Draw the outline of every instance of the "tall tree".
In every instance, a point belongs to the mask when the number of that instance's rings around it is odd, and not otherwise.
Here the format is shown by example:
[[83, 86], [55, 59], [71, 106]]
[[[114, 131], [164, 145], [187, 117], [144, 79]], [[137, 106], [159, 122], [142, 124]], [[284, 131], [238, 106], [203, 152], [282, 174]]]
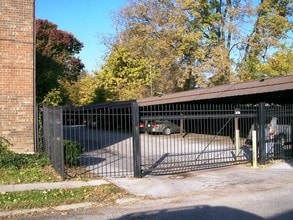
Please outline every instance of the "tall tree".
[[63, 81], [76, 81], [82, 70], [84, 66], [80, 59], [74, 56], [79, 53], [83, 46], [81, 42], [76, 39], [72, 34], [58, 29], [57, 25], [52, 23], [47, 20], [38, 19], [36, 22], [36, 79], [37, 101], [42, 102], [49, 93], [54, 92], [49, 96], [61, 94], [55, 91], [59, 91]]
[[134, 99], [142, 97], [146, 90], [145, 84], [146, 86], [147, 82], [144, 77], [145, 69], [144, 59], [138, 59], [130, 55], [130, 52], [125, 48], [116, 44], [115, 50], [112, 51], [107, 60], [107, 64], [103, 66], [102, 71], [96, 72], [97, 82], [96, 86], [99, 88], [98, 92], [104, 92], [106, 96], [108, 101], [117, 100], [127, 100]]
[[[261, 0], [258, 6], [256, 1], [242, 0], [133, 0], [120, 11], [117, 17], [118, 34], [112, 45], [109, 56], [113, 56], [118, 47], [127, 48], [127, 57], [142, 61], [142, 77], [145, 83], [143, 96], [152, 94], [165, 93], [216, 85], [242, 80], [255, 79], [255, 74], [259, 65], [268, 61], [268, 51], [277, 50], [282, 41], [286, 39], [288, 31], [292, 28], [289, 19], [292, 12], [289, 7], [289, 0]], [[108, 68], [109, 77], [117, 77], [110, 72], [116, 68], [113, 61], [110, 68]], [[124, 65], [125, 77], [128, 73], [128, 66]], [[110, 67], [107, 63], [112, 59], [107, 59], [105, 66]], [[144, 93], [146, 88], [149, 93]], [[124, 84], [129, 83], [124, 80]]]
[[244, 45], [245, 50], [242, 62], [240, 66], [240, 79], [245, 80], [257, 79], [261, 76], [257, 70], [257, 66], [261, 65], [266, 62], [268, 57], [270, 57], [270, 52], [273, 48], [274, 51], [279, 50], [283, 47], [284, 41], [288, 36], [288, 32], [291, 31], [292, 33], [292, 24], [289, 19], [292, 15], [293, 12], [292, 3], [290, 0], [261, 0], [260, 3], [256, 9], [256, 13], [255, 15], [256, 19], [251, 32], [245, 40]]
[[292, 63], [293, 57], [293, 50], [289, 48], [284, 48], [284, 49], [277, 52], [268, 58], [266, 63], [264, 63], [257, 65], [257, 72], [259, 76], [263, 76], [265, 75], [269, 77], [282, 76], [289, 75], [293, 75], [293, 67]]
[[[143, 62], [144, 68], [143, 77], [148, 88], [144, 89], [143, 96], [147, 96], [184, 90], [185, 87], [194, 87], [196, 81], [191, 79], [192, 67], [192, 59], [197, 54], [193, 53], [198, 46], [198, 38], [197, 33], [192, 32], [182, 25], [188, 20], [186, 16], [172, 1], [133, 1], [131, 5], [123, 9], [118, 17], [124, 19], [118, 19], [123, 22], [124, 29], [119, 34], [111, 50], [116, 50], [117, 45], [121, 45], [129, 51], [128, 57], [134, 58]], [[200, 81], [196, 83], [203, 83], [204, 80]], [[127, 74], [127, 67], [125, 71]]]

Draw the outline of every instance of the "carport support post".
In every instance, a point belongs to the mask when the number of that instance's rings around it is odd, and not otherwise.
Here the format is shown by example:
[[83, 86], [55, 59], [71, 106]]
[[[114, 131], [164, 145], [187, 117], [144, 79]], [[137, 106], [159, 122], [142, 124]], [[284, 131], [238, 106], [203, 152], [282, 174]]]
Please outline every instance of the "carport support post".
[[[180, 119], [180, 133], [181, 137], [183, 137], [184, 125], [184, 120], [183, 119], [184, 118]], [[181, 115], [182, 117], [182, 114]]]
[[291, 153], [293, 156], [293, 121], [292, 119], [291, 124], [290, 133], [289, 133], [291, 136], [289, 140], [289, 143], [291, 143]]
[[139, 107], [136, 101], [134, 101], [131, 103], [131, 107], [132, 111], [131, 110], [132, 118], [132, 127], [133, 145], [133, 159], [134, 173], [134, 177], [139, 178], [143, 177], [142, 176], [141, 169], [141, 150], [140, 141], [139, 122]]
[[259, 103], [259, 140], [260, 164], [265, 164], [266, 160], [266, 154], [265, 137], [265, 129], [266, 123], [265, 118], [266, 120], [266, 114], [265, 103], [263, 102], [261, 103]]
[[238, 156], [240, 151], [240, 137], [239, 122], [239, 118], [236, 116], [240, 114], [240, 109], [235, 109], [235, 113], [236, 117], [234, 118], [235, 130], [235, 140], [236, 156], [236, 160], [238, 160]]

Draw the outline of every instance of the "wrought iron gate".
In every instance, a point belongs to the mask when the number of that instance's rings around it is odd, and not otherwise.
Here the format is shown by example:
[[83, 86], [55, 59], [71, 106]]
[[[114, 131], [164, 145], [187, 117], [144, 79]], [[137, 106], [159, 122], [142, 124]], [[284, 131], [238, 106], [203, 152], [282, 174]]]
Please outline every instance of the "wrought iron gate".
[[[250, 151], [244, 151], [243, 148], [246, 138], [251, 126], [257, 120], [257, 109], [251, 106], [215, 105], [181, 104], [171, 105], [163, 105], [144, 107], [140, 109], [141, 117], [141, 121], [145, 124], [147, 128], [141, 136], [141, 146], [142, 170], [143, 174], [150, 174], [157, 175], [181, 172], [218, 167], [241, 163], [248, 161]], [[171, 135], [164, 134], [164, 130], [168, 127], [171, 128]], [[161, 126], [161, 130], [155, 127]]]

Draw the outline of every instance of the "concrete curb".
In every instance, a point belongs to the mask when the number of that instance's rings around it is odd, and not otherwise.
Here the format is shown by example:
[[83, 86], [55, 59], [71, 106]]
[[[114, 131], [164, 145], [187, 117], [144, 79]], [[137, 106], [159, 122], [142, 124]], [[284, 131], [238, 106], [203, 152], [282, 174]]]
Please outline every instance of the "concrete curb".
[[5, 185], [0, 185], [0, 192], [14, 192], [19, 191], [38, 190], [57, 189], [73, 188], [77, 188], [85, 186], [95, 186], [107, 184], [111, 184], [110, 183], [104, 180], [92, 180], [88, 181], [66, 181], [62, 182], [42, 183], [23, 184]]
[[81, 203], [66, 205], [62, 205], [54, 207], [38, 208], [31, 209], [15, 210], [6, 211], [0, 212], [0, 218], [12, 216], [22, 215], [34, 213], [38, 213], [50, 211], [66, 211], [76, 209], [89, 208], [95, 204], [96, 203], [90, 202], [83, 202], [85, 203]]

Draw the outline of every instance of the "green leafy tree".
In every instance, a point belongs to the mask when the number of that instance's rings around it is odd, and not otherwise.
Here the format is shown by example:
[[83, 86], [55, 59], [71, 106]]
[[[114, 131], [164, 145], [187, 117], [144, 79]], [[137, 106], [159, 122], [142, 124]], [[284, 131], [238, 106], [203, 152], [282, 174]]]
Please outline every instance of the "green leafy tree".
[[[283, 41], [288, 38], [289, 31], [292, 31], [292, 24], [289, 19], [292, 15], [292, 1], [290, 4], [290, 0], [262, 0], [256, 9], [256, 20], [253, 26], [253, 28], [250, 34], [244, 42], [245, 52], [240, 66], [239, 73], [241, 79], [245, 81], [253, 79], [258, 79], [261, 75], [258, 70], [258, 66], [263, 63], [266, 62], [268, 57], [270, 57], [270, 50], [281, 50], [283, 45]], [[283, 75], [280, 73], [276, 75]]]
[[97, 87], [97, 81], [96, 76], [85, 73], [84, 73], [79, 76], [77, 81], [72, 83], [66, 82], [63, 85], [66, 95], [67, 95], [68, 105], [77, 106], [81, 106], [90, 104], [95, 103], [107, 101], [106, 100], [105, 96], [104, 91]]
[[[39, 103], [44, 101], [48, 102], [54, 96], [54, 100], [58, 100], [56, 91], [59, 91], [62, 84], [67, 81], [76, 81], [84, 66], [80, 59], [74, 56], [79, 53], [83, 46], [72, 34], [58, 29], [56, 25], [47, 20], [37, 19], [36, 22], [36, 80], [37, 100]], [[59, 98], [63, 98], [60, 95]]]
[[283, 76], [288, 75], [293, 75], [293, 67], [292, 63], [293, 57], [293, 50], [291, 49], [284, 49], [282, 50], [277, 52], [270, 57], [268, 59], [265, 63], [257, 65], [257, 70], [261, 77], [265, 75], [269, 77]]
[[106, 63], [100, 71], [95, 73], [97, 78], [97, 95], [103, 94], [107, 97], [107, 101], [120, 100], [129, 100], [139, 98], [144, 94], [146, 90], [147, 80], [145, 77], [145, 67], [144, 60], [135, 58], [127, 49], [128, 48], [120, 47], [117, 45], [110, 55], [109, 55]]
[[117, 41], [124, 46], [130, 51], [132, 56], [144, 61], [145, 66], [144, 71], [146, 83], [149, 87], [147, 96], [152, 95], [174, 92], [184, 90], [184, 87], [193, 87], [196, 83], [192, 72], [194, 57], [201, 54], [193, 53], [199, 46], [199, 40], [201, 36], [190, 30], [190, 28], [182, 25], [188, 21], [186, 14], [176, 4], [171, 1], [159, 1], [149, 0], [147, 1], [133, 1], [132, 4], [125, 8], [120, 12], [119, 19], [123, 18], [124, 29], [119, 35]]
[[231, 82], [235, 80], [233, 69], [234, 62], [233, 61], [233, 56], [237, 43], [235, 40], [240, 38], [239, 31], [237, 28], [237, 24], [244, 22], [245, 18], [250, 15], [250, 10], [251, 6], [248, 1], [243, 3], [238, 0], [205, 0], [201, 1], [179, 0], [180, 7], [187, 13], [188, 23], [191, 27], [191, 31], [196, 33], [200, 37], [198, 46], [194, 52], [199, 55], [194, 58], [194, 73], [204, 73], [209, 79], [209, 85], [217, 85]]
[[42, 103], [47, 104], [53, 106], [59, 106], [64, 105], [64, 100], [66, 96], [64, 96], [64, 93], [59, 89], [52, 89], [51, 91], [47, 93], [47, 94], [43, 99]]
[[[289, 20], [291, 13], [288, 0], [262, 0], [258, 3], [246, 0], [203, 0], [199, 1], [189, 0], [131, 0], [128, 5], [121, 10], [117, 16], [117, 35], [110, 47], [110, 51], [103, 70], [101, 76], [107, 76], [103, 81], [113, 82], [103, 86], [104, 90], [110, 89], [111, 99], [120, 98], [114, 90], [119, 87], [121, 91], [134, 83], [130, 80], [125, 80], [133, 67], [126, 62], [122, 63], [114, 60], [124, 60], [134, 59], [140, 61], [141, 75], [138, 79], [142, 79], [143, 85], [139, 96], [147, 96], [191, 89], [253, 79], [261, 72], [259, 66], [268, 61], [269, 51], [278, 50], [280, 43], [288, 38], [288, 32], [291, 27]], [[123, 68], [123, 80], [117, 82], [117, 71], [121, 71], [121, 64]], [[127, 53], [117, 53], [122, 47]]]
[[122, 30], [119, 34], [112, 50], [119, 44], [127, 48], [131, 52], [131, 56], [144, 60], [145, 72], [146, 85], [150, 86], [148, 95], [173, 92], [208, 86], [207, 77], [210, 77], [210, 85], [226, 83], [234, 81], [234, 76], [231, 70], [232, 33], [237, 33], [232, 27], [233, 22], [240, 19], [236, 12], [240, 8], [244, 10], [244, 6], [239, 4], [234, 4], [232, 9], [232, 2], [228, 1], [226, 8], [217, 1], [200, 1], [198, 2], [185, 0], [170, 1], [145, 0], [141, 1], [132, 1], [130, 5], [124, 8], [120, 13], [118, 17], [123, 26]]

